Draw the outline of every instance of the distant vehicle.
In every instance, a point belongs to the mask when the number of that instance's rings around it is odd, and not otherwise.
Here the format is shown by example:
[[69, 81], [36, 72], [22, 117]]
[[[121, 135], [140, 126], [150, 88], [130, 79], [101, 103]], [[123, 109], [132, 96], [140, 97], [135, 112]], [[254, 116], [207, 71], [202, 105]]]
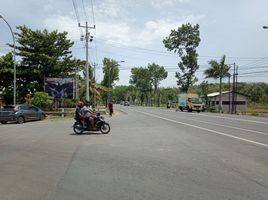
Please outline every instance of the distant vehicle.
[[124, 105], [124, 101], [122, 101], [121, 100], [120, 105]]
[[198, 112], [202, 111], [202, 113], [205, 109], [204, 104], [197, 94], [193, 93], [181, 93], [180, 95], [179, 93], [178, 105], [180, 110], [182, 111], [187, 110], [189, 112], [196, 111]]
[[125, 101], [124, 104], [124, 106], [129, 106], [129, 102], [127, 101]]
[[5, 106], [1, 109], [0, 110], [0, 121], [2, 124], [6, 124], [9, 121], [14, 121], [20, 124], [24, 123], [26, 121], [38, 120], [42, 120], [45, 119], [45, 113], [39, 108], [32, 105], [27, 105], [21, 104], [23, 105], [11, 105]]

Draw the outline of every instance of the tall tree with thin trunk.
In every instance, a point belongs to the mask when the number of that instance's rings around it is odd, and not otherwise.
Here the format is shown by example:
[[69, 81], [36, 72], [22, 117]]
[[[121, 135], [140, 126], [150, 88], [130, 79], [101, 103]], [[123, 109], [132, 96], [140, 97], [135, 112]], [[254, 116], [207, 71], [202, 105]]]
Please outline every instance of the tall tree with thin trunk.
[[161, 81], [167, 78], [168, 73], [167, 72], [164, 68], [164, 67], [154, 63], [150, 64], [148, 64], [148, 67], [149, 71], [151, 74], [152, 83], [154, 87], [156, 97], [155, 99], [157, 102], [158, 107], [160, 107], [160, 94], [159, 87], [160, 81]]
[[196, 50], [201, 40], [200, 37], [199, 26], [198, 24], [194, 25], [188, 23], [181, 26], [176, 29], [178, 30], [171, 30], [170, 35], [163, 40], [164, 45], [169, 51], [173, 51], [179, 55], [181, 61], [177, 64], [181, 72], [176, 72], [177, 84], [183, 92], [187, 92], [190, 87], [197, 81], [195, 74], [196, 70], [198, 70], [199, 66], [197, 63], [197, 59], [198, 55]]
[[222, 79], [230, 76], [229, 70], [230, 68], [230, 66], [225, 63], [225, 59], [226, 57], [225, 55], [221, 58], [220, 62], [218, 62], [215, 60], [211, 60], [209, 61], [210, 67], [204, 71], [205, 78], [208, 78], [219, 79], [220, 82], [219, 87], [219, 110], [221, 113], [222, 107]]

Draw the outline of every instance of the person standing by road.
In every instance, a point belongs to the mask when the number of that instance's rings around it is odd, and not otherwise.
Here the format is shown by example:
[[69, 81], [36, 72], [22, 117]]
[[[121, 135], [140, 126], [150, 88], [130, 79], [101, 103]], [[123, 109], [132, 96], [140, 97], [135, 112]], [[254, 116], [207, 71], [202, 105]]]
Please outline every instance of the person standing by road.
[[110, 117], [111, 116], [113, 115], [113, 102], [110, 102], [108, 105]]

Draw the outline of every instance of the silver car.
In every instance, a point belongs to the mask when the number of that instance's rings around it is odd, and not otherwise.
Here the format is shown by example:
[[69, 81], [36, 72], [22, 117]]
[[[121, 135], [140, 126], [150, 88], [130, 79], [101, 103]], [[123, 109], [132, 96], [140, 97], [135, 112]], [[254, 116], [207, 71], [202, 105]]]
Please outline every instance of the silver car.
[[6, 124], [9, 121], [14, 121], [20, 124], [24, 123], [26, 121], [39, 120], [43, 120], [45, 117], [45, 113], [39, 108], [32, 105], [27, 105], [21, 104], [23, 105], [15, 105], [4, 106], [0, 111], [0, 121], [2, 124]]

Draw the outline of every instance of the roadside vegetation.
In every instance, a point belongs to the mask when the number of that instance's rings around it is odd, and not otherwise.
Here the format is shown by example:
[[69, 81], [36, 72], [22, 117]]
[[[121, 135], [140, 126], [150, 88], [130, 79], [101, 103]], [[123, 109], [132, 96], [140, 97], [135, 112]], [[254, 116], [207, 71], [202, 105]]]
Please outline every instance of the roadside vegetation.
[[[133, 66], [131, 69], [131, 75], [129, 81], [130, 85], [117, 86], [115, 82], [119, 80], [120, 68], [119, 61], [108, 58], [103, 58], [103, 80], [97, 82], [93, 75], [93, 66], [89, 66], [90, 85], [89, 90], [91, 102], [95, 101], [98, 106], [105, 106], [110, 99], [115, 102], [128, 101], [132, 104], [138, 105], [164, 107], [170, 102], [171, 107], [177, 107], [178, 93], [193, 91], [197, 93], [206, 100], [208, 94], [214, 92], [220, 92], [229, 90], [229, 86], [226, 82], [225, 78], [229, 76], [229, 66], [225, 64], [225, 54], [220, 61], [214, 60], [207, 61], [210, 66], [204, 73], [205, 78], [219, 79], [219, 84], [212, 84], [207, 81], [197, 84], [198, 80], [194, 73], [199, 69], [197, 49], [201, 41], [199, 29], [199, 25], [187, 23], [170, 31], [169, 35], [163, 39], [163, 44], [167, 49], [167, 51], [171, 51], [178, 55], [178, 69], [175, 76], [177, 79], [177, 87], [171, 88], [166, 88], [160, 87], [162, 81], [167, 78], [168, 74], [165, 67], [153, 62], [146, 65], [148, 66]], [[59, 103], [66, 108], [74, 108], [76, 101], [80, 100], [85, 101], [86, 92], [85, 79], [85, 60], [76, 59], [73, 55], [71, 49], [75, 43], [67, 38], [68, 32], [63, 32], [43, 30], [32, 30], [24, 25], [17, 27], [16, 38], [16, 55], [18, 58], [16, 63], [17, 71], [17, 103], [31, 103], [45, 110], [56, 110]], [[248, 98], [248, 112], [255, 113], [259, 112], [263, 113], [267, 112], [268, 98], [268, 83], [237, 83], [237, 90], [239, 93], [246, 94]], [[44, 79], [47, 77], [72, 78], [76, 80], [79, 88], [76, 92], [75, 99], [67, 99], [55, 100], [48, 96], [44, 91]], [[13, 100], [13, 57], [11, 52], [0, 57], [0, 100], [6, 104], [11, 104]]]

